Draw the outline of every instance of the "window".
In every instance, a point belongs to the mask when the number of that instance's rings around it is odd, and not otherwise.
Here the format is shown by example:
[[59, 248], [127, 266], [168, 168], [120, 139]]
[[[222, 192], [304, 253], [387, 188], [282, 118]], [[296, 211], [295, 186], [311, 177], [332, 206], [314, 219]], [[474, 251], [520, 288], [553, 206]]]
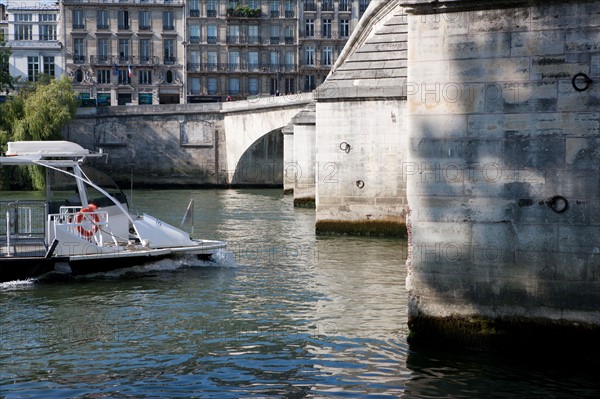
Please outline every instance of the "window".
[[332, 11], [334, 10], [333, 1], [331, 0], [322, 0], [321, 5], [321, 10], [324, 11]]
[[139, 29], [142, 30], [150, 30], [151, 27], [150, 12], [145, 10], [141, 10], [139, 14]]
[[164, 11], [163, 14], [163, 30], [174, 30], [174, 22], [173, 11]]
[[129, 39], [119, 39], [119, 58], [120, 62], [129, 62], [129, 55], [130, 57], [129, 48]]
[[249, 26], [248, 27], [248, 43], [253, 44], [258, 43], [260, 42], [259, 27], [260, 26], [255, 25], [251, 25]]
[[306, 77], [305, 75], [305, 80], [304, 91], [309, 92], [313, 91], [315, 88], [315, 80], [314, 75], [307, 75]]
[[84, 29], [85, 27], [84, 10], [73, 10], [72, 13], [72, 28], [75, 29]]
[[305, 37], [313, 37], [314, 35], [314, 19], [310, 18], [309, 18], [305, 20]]
[[168, 65], [172, 65], [175, 64], [176, 59], [175, 58], [175, 40], [173, 39], [164, 39], [163, 43], [164, 57], [164, 63]]
[[310, 66], [314, 66], [315, 64], [315, 50], [314, 46], [305, 46], [305, 65]]
[[152, 71], [148, 69], [140, 69], [138, 73], [139, 75], [139, 84], [144, 85], [148, 85], [152, 84]]
[[285, 5], [285, 17], [288, 18], [292, 18], [295, 16], [294, 5], [294, 1], [292, 0], [286, 0]]
[[323, 19], [322, 22], [322, 37], [329, 38], [331, 38], [331, 34], [332, 20], [330, 19]]
[[199, 0], [189, 0], [189, 3], [190, 17], [198, 17], [200, 16], [199, 5]]
[[228, 54], [228, 69], [234, 71], [239, 69], [240, 59], [240, 53], [237, 51], [230, 51]]
[[98, 41], [97, 45], [98, 55], [98, 61], [102, 62], [106, 62], [108, 60], [109, 52], [109, 39], [107, 38], [99, 38]]
[[239, 39], [240, 33], [239, 35], [240, 30], [238, 25], [230, 25], [229, 27], [228, 25], [227, 42], [230, 43], [239, 43]]
[[151, 46], [150, 39], [140, 39], [139, 42], [139, 50], [140, 62], [145, 63], [149, 62], [150, 61], [151, 53]]
[[216, 8], [216, 0], [207, 0], [207, 6], [206, 4], [207, 12], [207, 17], [216, 17], [217, 13]]
[[279, 17], [280, 15], [280, 4], [279, 0], [271, 0], [270, 5], [270, 16], [273, 18]]
[[273, 67], [278, 67], [280, 62], [279, 61], [279, 52], [277, 51], [271, 51], [270, 54], [270, 65]]
[[207, 79], [207, 88], [208, 94], [213, 95], [218, 93], [218, 83], [217, 78], [212, 77]]
[[295, 31], [294, 26], [288, 25], [284, 27], [285, 31], [285, 43], [288, 44], [294, 44], [295, 40], [294, 38], [295, 34]]
[[340, 37], [348, 37], [349, 35], [349, 20], [347, 19], [343, 19], [341, 20], [340, 21]]
[[287, 51], [285, 54], [285, 66], [287, 71], [295, 69], [295, 53], [290, 51]]
[[74, 62], [79, 63], [81, 63], [85, 61], [85, 42], [83, 38], [73, 38], [73, 58]]
[[210, 51], [207, 53], [208, 69], [209, 70], [217, 70], [218, 64], [217, 52], [215, 51]]
[[49, 41], [56, 40], [56, 25], [40, 25], [39, 30], [40, 32], [40, 36], [39, 40], [44, 41]]
[[238, 95], [240, 92], [240, 79], [238, 78], [229, 78], [229, 94]]
[[190, 43], [199, 43], [200, 41], [200, 26], [198, 25], [191, 25], [190, 28], [190, 35], [189, 39]]
[[255, 70], [259, 68], [259, 53], [256, 51], [249, 51], [248, 54], [248, 59], [249, 69], [251, 70]]
[[286, 78], [285, 81], [285, 93], [287, 94], [294, 93], [295, 91], [295, 79], [293, 78]]
[[248, 0], [248, 7], [254, 9], [258, 9], [260, 8], [260, 4], [259, 0]]
[[55, 57], [51, 56], [44, 56], [43, 59], [43, 73], [49, 76], [54, 77], [55, 77]]
[[98, 10], [97, 13], [97, 29], [109, 29], [109, 15], [108, 10]]
[[32, 14], [15, 14], [15, 22], [31, 22], [32, 20]]
[[41, 22], [56, 22], [57, 20], [57, 14], [39, 14], [38, 16], [38, 20]]
[[118, 69], [118, 84], [131, 84], [131, 76], [130, 71], [126, 68], [124, 69]]
[[196, 50], [190, 52], [189, 62], [188, 65], [188, 69], [193, 70], [199, 70], [200, 66], [200, 52]]
[[339, 11], [351, 11], [350, 0], [339, 0]]
[[194, 77], [190, 79], [190, 94], [195, 95], [201, 94], [200, 93], [200, 78], [196, 77]]
[[128, 10], [119, 10], [118, 13], [118, 29], [122, 30], [126, 30], [130, 29], [129, 14]]
[[360, 13], [364, 12], [367, 8], [369, 4], [370, 0], [359, 0], [359, 11]]
[[330, 66], [332, 65], [333, 51], [332, 47], [330, 46], [323, 46], [322, 55], [322, 65], [326, 66]]
[[271, 45], [272, 44], [279, 44], [280, 38], [280, 29], [279, 25], [271, 25], [270, 30]]
[[207, 42], [210, 44], [216, 44], [217, 42], [217, 29], [216, 25], [208, 25], [207, 28]]
[[32, 33], [32, 25], [18, 24], [19, 25], [14, 25], [15, 33], [15, 40], [33, 40]]
[[111, 70], [109, 69], [99, 69], [97, 72], [97, 83], [100, 84], [110, 84]]
[[29, 56], [28, 58], [27, 56], [28, 62], [28, 80], [31, 81], [36, 81], [38, 80], [39, 72], [39, 57], [35, 56]]
[[248, 93], [251, 95], [257, 95], [259, 91], [259, 82], [258, 78], [249, 78], [248, 83]]

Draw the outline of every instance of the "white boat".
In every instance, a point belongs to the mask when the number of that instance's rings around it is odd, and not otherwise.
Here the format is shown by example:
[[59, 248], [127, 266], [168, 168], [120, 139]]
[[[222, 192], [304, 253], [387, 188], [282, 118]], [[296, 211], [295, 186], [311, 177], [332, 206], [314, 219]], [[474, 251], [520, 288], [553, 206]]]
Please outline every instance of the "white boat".
[[64, 141], [25, 141], [8, 143], [7, 153], [0, 157], [0, 166], [39, 165], [46, 170], [46, 200], [0, 200], [0, 282], [39, 277], [49, 273], [77, 275], [102, 272], [129, 267], [165, 258], [192, 258], [209, 259], [217, 251], [226, 247], [226, 243], [221, 241], [194, 239], [186, 232], [147, 214], [135, 215], [131, 212], [126, 196], [111, 179], [97, 170], [83, 166], [85, 158], [105, 156], [102, 152], [92, 152], [75, 143]]

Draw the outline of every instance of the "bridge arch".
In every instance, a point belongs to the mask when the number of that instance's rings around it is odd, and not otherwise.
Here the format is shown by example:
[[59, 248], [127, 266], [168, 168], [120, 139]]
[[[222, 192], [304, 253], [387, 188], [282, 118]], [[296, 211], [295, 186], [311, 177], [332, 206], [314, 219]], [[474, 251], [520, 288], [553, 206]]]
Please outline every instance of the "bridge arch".
[[[263, 98], [255, 100], [239, 101], [223, 104], [224, 122], [226, 153], [226, 161], [229, 184], [252, 184], [251, 180], [256, 177], [258, 173], [267, 173], [263, 170], [259, 172], [251, 161], [253, 150], [257, 155], [262, 146], [272, 146], [276, 143], [277, 135], [281, 136], [281, 129], [289, 123], [292, 119], [312, 98], [311, 92], [300, 95]], [[281, 144], [281, 161], [283, 158], [283, 139], [279, 137]], [[283, 161], [280, 162], [281, 174], [283, 169]]]

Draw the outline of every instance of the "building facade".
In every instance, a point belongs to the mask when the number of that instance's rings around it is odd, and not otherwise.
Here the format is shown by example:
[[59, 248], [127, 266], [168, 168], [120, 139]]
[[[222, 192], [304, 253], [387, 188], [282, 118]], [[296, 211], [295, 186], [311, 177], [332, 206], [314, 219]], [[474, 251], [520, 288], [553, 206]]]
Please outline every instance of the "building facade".
[[84, 98], [95, 99], [98, 105], [182, 103], [184, 79], [184, 0], [130, 0], [126, 1], [112, 0], [63, 0], [61, 4], [64, 30], [64, 43], [67, 73], [73, 78], [74, 89]]
[[92, 99], [95, 105], [191, 103], [243, 99], [254, 96], [289, 94], [312, 90], [324, 80], [360, 17], [368, 5], [368, 0], [82, 0], [62, 0], [61, 5], [63, 40], [67, 72], [73, 79], [74, 89], [84, 98]]
[[32, 7], [15, 4], [10, 4], [6, 9], [7, 17], [7, 22], [4, 28], [4, 35], [7, 45], [11, 50], [9, 73], [14, 77], [20, 77], [22, 81], [38, 81], [43, 74], [55, 78], [60, 78], [64, 72], [63, 54], [60, 41], [60, 11], [56, 4]]

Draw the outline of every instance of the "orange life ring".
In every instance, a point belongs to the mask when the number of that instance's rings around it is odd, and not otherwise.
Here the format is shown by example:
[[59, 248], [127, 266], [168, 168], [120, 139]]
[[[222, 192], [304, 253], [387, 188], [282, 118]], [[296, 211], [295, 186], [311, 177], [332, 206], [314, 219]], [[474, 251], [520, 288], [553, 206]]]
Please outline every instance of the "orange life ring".
[[[89, 238], [99, 230], [98, 224], [100, 220], [97, 214], [91, 212], [95, 212], [97, 208], [94, 204], [90, 204], [85, 208], [78, 212], [74, 221], [78, 224], [77, 229], [80, 234], [84, 237]], [[92, 227], [89, 229], [84, 228], [80, 223], [85, 219], [92, 223]], [[85, 213], [93, 213], [89, 215], [85, 215]]]

